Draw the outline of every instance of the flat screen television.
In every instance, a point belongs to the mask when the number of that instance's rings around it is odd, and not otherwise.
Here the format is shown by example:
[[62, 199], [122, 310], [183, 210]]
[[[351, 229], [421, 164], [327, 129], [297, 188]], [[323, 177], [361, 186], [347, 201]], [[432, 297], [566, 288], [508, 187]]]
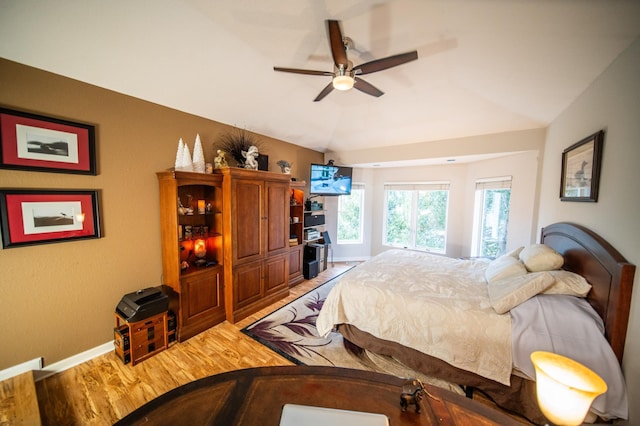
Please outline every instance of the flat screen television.
[[314, 164], [312, 163], [310, 167], [310, 195], [328, 196], [350, 195], [352, 184], [352, 167], [330, 165]]

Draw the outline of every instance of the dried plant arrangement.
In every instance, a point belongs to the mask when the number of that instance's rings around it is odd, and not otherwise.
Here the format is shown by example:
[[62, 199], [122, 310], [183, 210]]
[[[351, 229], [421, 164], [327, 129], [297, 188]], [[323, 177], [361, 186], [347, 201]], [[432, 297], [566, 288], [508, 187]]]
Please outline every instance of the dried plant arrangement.
[[236, 163], [236, 166], [240, 167], [244, 167], [245, 159], [242, 154], [242, 151], [248, 151], [250, 146], [255, 146], [258, 148], [258, 152], [262, 152], [262, 142], [254, 135], [243, 129], [234, 128], [234, 130], [223, 134], [218, 141], [219, 149], [226, 152]]

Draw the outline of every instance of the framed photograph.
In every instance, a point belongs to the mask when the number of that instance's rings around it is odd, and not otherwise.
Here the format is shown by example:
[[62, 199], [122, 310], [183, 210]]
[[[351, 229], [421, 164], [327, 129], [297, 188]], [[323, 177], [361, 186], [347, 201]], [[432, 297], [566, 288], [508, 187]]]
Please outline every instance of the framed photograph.
[[100, 233], [98, 203], [98, 190], [42, 190], [0, 189], [0, 221], [3, 248], [9, 248], [30, 245], [68, 241], [82, 239], [100, 238]]
[[96, 175], [95, 144], [95, 126], [42, 116], [29, 113], [0, 108], [0, 168], [34, 171]]
[[562, 164], [560, 194], [560, 200], [565, 201], [596, 202], [598, 198], [598, 191], [604, 133], [602, 130], [578, 142], [564, 150], [562, 156]]

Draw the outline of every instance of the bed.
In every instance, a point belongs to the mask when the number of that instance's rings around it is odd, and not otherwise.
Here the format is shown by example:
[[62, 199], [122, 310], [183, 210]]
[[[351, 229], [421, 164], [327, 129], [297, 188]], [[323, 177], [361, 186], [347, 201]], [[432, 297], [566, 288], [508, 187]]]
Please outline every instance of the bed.
[[[549, 350], [569, 356], [589, 366], [611, 383], [609, 392], [594, 402], [593, 413], [602, 419], [626, 418], [626, 392], [620, 368], [625, 342], [635, 266], [627, 262], [618, 251], [595, 233], [579, 225], [568, 223], [558, 223], [542, 228], [540, 243], [560, 255], [563, 271], [580, 275], [592, 286], [584, 298], [572, 294], [543, 294], [553, 287], [546, 271], [526, 271], [525, 275], [543, 283], [544, 291], [537, 291], [500, 314], [495, 311], [495, 299], [487, 295], [487, 270], [492, 262], [454, 259], [393, 250], [375, 257], [345, 274], [329, 295], [318, 318], [317, 327], [321, 336], [335, 328], [351, 343], [375, 353], [393, 357], [416, 371], [483, 392], [502, 408], [522, 415], [537, 424], [547, 423], [536, 402], [534, 377], [528, 356], [534, 345], [542, 345], [538, 350]], [[454, 307], [447, 306], [451, 299], [461, 297], [450, 293], [453, 284], [432, 284], [436, 280], [452, 278], [468, 288]], [[566, 342], [557, 340], [583, 324], [573, 325], [574, 310], [583, 322], [584, 313], [593, 317], [576, 334], [582, 340]], [[421, 289], [425, 284], [434, 295], [423, 307]], [[366, 304], [374, 310], [363, 318], [353, 314]], [[570, 330], [561, 332], [545, 322], [554, 320]], [[605, 362], [579, 359], [584, 353], [610, 361]], [[425, 256], [437, 266], [424, 267], [420, 256]], [[590, 339], [600, 344], [598, 351], [581, 349], [595, 344]], [[452, 330], [449, 334], [441, 329], [444, 322], [450, 323]], [[461, 317], [460, 321], [448, 315], [450, 309]], [[415, 343], [409, 340], [416, 336], [427, 341]], [[582, 353], [571, 353], [576, 349]]]

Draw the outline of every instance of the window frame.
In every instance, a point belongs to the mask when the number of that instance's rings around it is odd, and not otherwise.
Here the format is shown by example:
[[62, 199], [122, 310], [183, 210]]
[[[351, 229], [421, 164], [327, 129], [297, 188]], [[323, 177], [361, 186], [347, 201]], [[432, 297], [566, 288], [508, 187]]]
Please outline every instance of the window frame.
[[[445, 254], [447, 249], [447, 243], [450, 195], [450, 181], [430, 181], [426, 182], [406, 183], [384, 183], [384, 203], [382, 235], [382, 244], [389, 247], [404, 248], [413, 250]], [[417, 247], [418, 233], [418, 223], [419, 213], [418, 209], [419, 203], [419, 193], [422, 191], [447, 191], [447, 197], [445, 209], [444, 240], [442, 249], [431, 247]], [[389, 208], [388, 204], [389, 200], [389, 191], [411, 191], [411, 201], [409, 223], [409, 245], [391, 243], [387, 240], [388, 220]]]

